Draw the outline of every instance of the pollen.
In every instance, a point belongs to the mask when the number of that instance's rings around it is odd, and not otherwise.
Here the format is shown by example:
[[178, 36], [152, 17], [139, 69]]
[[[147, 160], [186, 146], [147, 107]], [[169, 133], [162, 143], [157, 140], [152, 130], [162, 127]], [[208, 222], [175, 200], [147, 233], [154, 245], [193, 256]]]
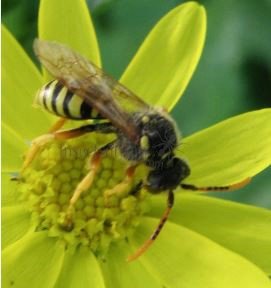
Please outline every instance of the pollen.
[[[89, 171], [89, 165], [91, 154], [100, 146], [105, 145], [94, 134], [67, 141], [54, 141], [45, 145], [35, 157], [34, 161], [23, 171], [18, 184], [18, 188], [22, 196], [21, 200], [25, 202], [32, 214], [31, 218], [36, 231], [48, 231], [48, 237], [54, 237], [65, 243], [67, 248], [75, 249], [80, 245], [85, 246], [94, 252], [96, 256], [104, 257], [112, 242], [128, 239], [139, 223], [139, 219], [149, 208], [148, 192], [143, 189], [135, 193], [130, 193], [135, 185], [141, 180], [144, 174], [144, 169], [139, 168], [130, 184], [120, 193], [115, 187], [121, 187], [120, 183], [125, 180], [125, 172], [129, 164], [116, 152], [103, 155], [101, 163], [90, 188], [82, 193], [73, 208], [73, 212], [68, 215], [69, 202], [77, 186]], [[109, 189], [117, 193], [105, 194]]]

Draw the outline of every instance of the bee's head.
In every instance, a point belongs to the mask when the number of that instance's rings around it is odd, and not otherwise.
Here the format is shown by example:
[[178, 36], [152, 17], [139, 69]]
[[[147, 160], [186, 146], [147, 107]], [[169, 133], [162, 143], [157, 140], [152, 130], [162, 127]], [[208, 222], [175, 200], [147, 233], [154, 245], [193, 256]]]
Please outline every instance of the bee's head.
[[161, 161], [160, 162], [160, 166], [154, 167], [154, 169], [149, 172], [147, 179], [146, 187], [148, 191], [155, 194], [165, 190], [174, 189], [179, 186], [183, 179], [189, 176], [190, 172], [190, 169], [187, 163], [183, 160], [179, 158], [175, 157], [169, 157]]
[[153, 161], [158, 161], [166, 157], [171, 154], [176, 147], [178, 142], [176, 130], [173, 120], [169, 118], [169, 117], [155, 111], [156, 112], [152, 112], [146, 113], [140, 117], [141, 134], [140, 143], [140, 147], [143, 153], [144, 157], [147, 161], [149, 166], [154, 166], [150, 163]]

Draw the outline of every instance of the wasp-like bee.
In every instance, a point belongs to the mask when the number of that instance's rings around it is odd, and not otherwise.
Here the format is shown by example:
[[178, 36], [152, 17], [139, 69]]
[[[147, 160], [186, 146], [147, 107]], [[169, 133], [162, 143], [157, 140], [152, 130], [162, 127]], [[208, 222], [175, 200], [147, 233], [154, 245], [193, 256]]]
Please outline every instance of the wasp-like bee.
[[[56, 79], [43, 86], [37, 94], [36, 102], [53, 114], [62, 117], [49, 134], [43, 135], [35, 139], [27, 156], [23, 167], [28, 166], [41, 146], [53, 139], [67, 139], [92, 132], [106, 133], [113, 133], [117, 136], [115, 140], [98, 149], [92, 156], [90, 171], [78, 185], [70, 201], [68, 212], [72, 210], [73, 206], [82, 192], [90, 187], [100, 163], [103, 153], [113, 148], [117, 148], [125, 159], [131, 163], [126, 172], [126, 179], [132, 179], [137, 165], [144, 164], [149, 167], [149, 172], [146, 178], [138, 183], [131, 193], [144, 187], [151, 193], [160, 193], [164, 191], [168, 193], [167, 207], [157, 227], [151, 236], [128, 260], [136, 259], [149, 247], [159, 234], [167, 219], [174, 202], [173, 190], [180, 186], [184, 189], [209, 191], [210, 190], [227, 190], [241, 186], [246, 182], [222, 187], [199, 187], [189, 184], [184, 184], [183, 180], [190, 175], [190, 168], [185, 161], [175, 156], [174, 152], [179, 142], [176, 126], [173, 120], [165, 111], [157, 109], [148, 105], [127, 88], [106, 74], [99, 68], [85, 58], [64, 45], [53, 42], [35, 40], [34, 45], [35, 53], [43, 65], [52, 75]], [[63, 118], [78, 120], [87, 119], [97, 119], [97, 123], [85, 125], [74, 129], [63, 131], [59, 130], [64, 123]]]

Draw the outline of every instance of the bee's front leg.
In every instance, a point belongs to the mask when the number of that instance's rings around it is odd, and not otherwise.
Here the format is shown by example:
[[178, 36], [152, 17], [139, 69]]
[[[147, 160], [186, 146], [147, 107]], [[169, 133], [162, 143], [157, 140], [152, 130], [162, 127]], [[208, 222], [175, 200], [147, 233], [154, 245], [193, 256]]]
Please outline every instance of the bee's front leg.
[[107, 189], [104, 193], [105, 200], [106, 200], [113, 195], [117, 194], [120, 195], [128, 189], [131, 184], [137, 167], [137, 165], [131, 165], [133, 166], [129, 166], [126, 170], [124, 180], [119, 183], [112, 188], [111, 189]]

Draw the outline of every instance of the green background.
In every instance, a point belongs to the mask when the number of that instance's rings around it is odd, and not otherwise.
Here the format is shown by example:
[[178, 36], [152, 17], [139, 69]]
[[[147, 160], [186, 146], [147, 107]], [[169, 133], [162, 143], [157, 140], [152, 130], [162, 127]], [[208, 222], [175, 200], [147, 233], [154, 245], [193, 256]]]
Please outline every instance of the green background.
[[[188, 135], [232, 116], [245, 112], [271, 106], [271, 39], [270, 35], [271, 19], [271, 0], [241, 0], [237, 1], [225, 0], [206, 0], [198, 1], [206, 7], [208, 20], [207, 37], [203, 54], [198, 67], [180, 102], [174, 109], [173, 114], [184, 136]], [[110, 0], [88, 0], [96, 30], [102, 56], [103, 66], [108, 73], [118, 78], [124, 70], [148, 32], [159, 19], [172, 8], [185, 1], [161, 0]], [[33, 59], [32, 43], [37, 34], [37, 18], [39, 1], [35, 0], [22, 1], [10, 0], [2, 0], [2, 21], [22, 44]], [[265, 207], [271, 208], [271, 167], [254, 178], [251, 184], [241, 190], [230, 193], [211, 193], [216, 196]]]

